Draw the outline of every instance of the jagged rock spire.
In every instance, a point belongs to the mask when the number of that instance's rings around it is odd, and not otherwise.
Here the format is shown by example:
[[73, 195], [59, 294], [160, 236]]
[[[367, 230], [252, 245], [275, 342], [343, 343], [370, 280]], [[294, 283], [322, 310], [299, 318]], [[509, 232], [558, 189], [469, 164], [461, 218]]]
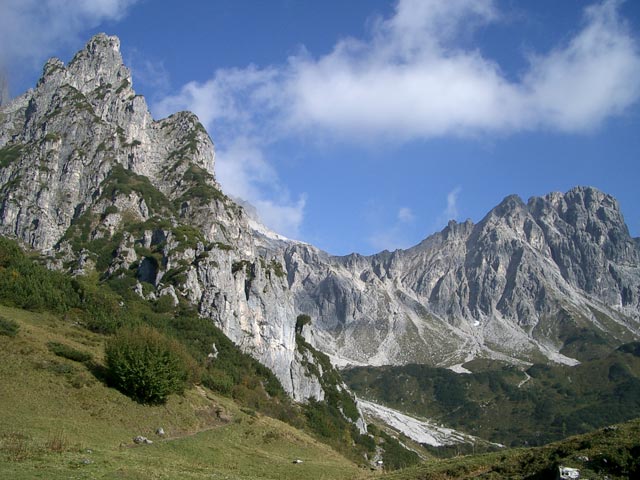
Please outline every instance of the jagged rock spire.
[[0, 106], [6, 104], [10, 100], [8, 80], [4, 71], [0, 70]]
[[91, 38], [84, 48], [77, 53], [66, 67], [63, 62], [56, 58], [52, 58], [45, 64], [39, 85], [53, 81], [59, 84], [69, 84], [84, 94], [88, 94], [97, 88], [109, 85], [121, 91], [130, 89], [132, 83], [129, 69], [124, 65], [120, 50], [120, 40], [116, 37], [100, 33]]
[[[2, 109], [0, 128], [0, 234], [14, 237], [34, 248], [52, 255], [60, 266], [72, 265], [75, 272], [89, 271], [97, 260], [96, 244], [109, 243], [107, 275], [135, 269], [136, 279], [153, 282], [161, 294], [180, 295], [199, 308], [200, 314], [213, 320], [229, 337], [273, 370], [287, 391], [300, 401], [311, 396], [321, 400], [324, 394], [317, 378], [305, 375], [310, 359], [302, 359], [296, 349], [294, 303], [275, 252], [265, 259], [257, 254], [258, 246], [242, 210], [223, 194], [213, 176], [214, 148], [209, 135], [192, 112], [180, 112], [158, 121], [151, 117], [144, 98], [132, 91], [130, 71], [122, 64], [118, 38], [99, 33], [66, 65], [56, 57], [46, 62], [39, 84]], [[164, 259], [157, 264], [138, 256], [139, 246], [154, 247]], [[167, 272], [175, 273], [184, 264], [184, 274], [177, 283]]]

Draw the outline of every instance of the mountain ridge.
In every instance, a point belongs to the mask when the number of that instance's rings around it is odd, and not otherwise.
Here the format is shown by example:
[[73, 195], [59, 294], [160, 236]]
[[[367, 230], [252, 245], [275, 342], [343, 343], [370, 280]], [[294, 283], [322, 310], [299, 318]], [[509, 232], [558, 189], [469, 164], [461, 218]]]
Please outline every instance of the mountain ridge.
[[[561, 345], [538, 342], [531, 333], [522, 331], [522, 326], [535, 328], [542, 315], [559, 315], [561, 303], [567, 303], [573, 312], [598, 323], [590, 309], [618, 309], [608, 313], [615, 323], [622, 323], [630, 335], [622, 336], [630, 341], [638, 335], [638, 243], [630, 237], [616, 200], [592, 187], [575, 187], [564, 194], [555, 192], [542, 197], [533, 197], [525, 204], [517, 195], [508, 196], [479, 222], [449, 223], [447, 227], [411, 248], [367, 256], [353, 255], [331, 258], [334, 263], [352, 271], [350, 281], [375, 278], [379, 282], [396, 281], [408, 288], [404, 293], [428, 310], [423, 313], [445, 318], [439, 322], [443, 329], [469, 324], [497, 323], [502, 335], [527, 347], [533, 346], [546, 357], [565, 363], [576, 363], [560, 353]], [[330, 318], [316, 339], [321, 349], [330, 350], [334, 340], [321, 337], [328, 331], [340, 338], [336, 320], [342, 314], [335, 310], [325, 316]], [[301, 309], [313, 316], [323, 316], [320, 308], [304, 293], [310, 290], [303, 287], [300, 296]], [[334, 348], [335, 357], [343, 356], [357, 364], [362, 363], [362, 356]], [[501, 316], [515, 319], [518, 331], [508, 332], [514, 325], [500, 325]], [[376, 323], [361, 311], [362, 330]], [[517, 278], [528, 276], [538, 279], [535, 285], [524, 285]], [[340, 283], [334, 279], [320, 297], [326, 296]], [[555, 305], [551, 305], [550, 293], [555, 291]], [[399, 271], [398, 265], [409, 265], [404, 273]], [[405, 361], [426, 361], [415, 356]], [[347, 328], [358, 329], [344, 322]], [[413, 325], [419, 329], [418, 318]], [[381, 365], [386, 359], [380, 355]], [[314, 288], [322, 288], [319, 282]]]
[[66, 66], [58, 59], [48, 60], [38, 85], [2, 108], [0, 114], [0, 186], [0, 233], [20, 240], [25, 244], [50, 255], [50, 266], [83, 273], [96, 269], [103, 276], [130, 276], [136, 281], [135, 290], [150, 299], [169, 295], [176, 305], [180, 300], [196, 306], [202, 315], [212, 319], [231, 340], [273, 370], [292, 397], [303, 400], [312, 396], [322, 400], [324, 394], [318, 379], [307, 372], [307, 365], [314, 362], [297, 351], [295, 341], [295, 312], [278, 266], [278, 259], [267, 255], [253, 237], [244, 211], [221, 192], [212, 172], [215, 160], [213, 143], [195, 115], [184, 111], [154, 122], [144, 100], [132, 88], [130, 73], [121, 60], [118, 38], [98, 33]]

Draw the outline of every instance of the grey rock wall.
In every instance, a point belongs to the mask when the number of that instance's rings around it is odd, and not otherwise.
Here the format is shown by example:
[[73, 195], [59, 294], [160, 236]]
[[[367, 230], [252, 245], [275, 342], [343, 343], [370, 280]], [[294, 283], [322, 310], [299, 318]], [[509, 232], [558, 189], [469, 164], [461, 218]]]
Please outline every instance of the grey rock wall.
[[309, 247], [291, 246], [285, 255], [291, 287], [295, 293], [298, 309], [318, 319], [313, 328], [315, 346], [338, 357], [342, 363], [372, 363], [376, 364], [422, 362], [451, 366], [479, 356], [530, 361], [546, 358], [565, 363], [576, 363], [573, 359], [560, 354], [568, 337], [576, 331], [591, 329], [614, 344], [637, 339], [640, 331], [640, 259], [637, 241], [630, 236], [615, 198], [589, 187], [576, 187], [565, 194], [555, 193], [532, 199], [526, 204], [517, 196], [509, 196], [477, 224], [451, 222], [445, 229], [412, 248], [369, 256], [327, 257]]
[[[294, 326], [297, 313], [285, 276], [274, 271], [281, 260], [257, 243], [243, 210], [223, 194], [214, 177], [214, 147], [209, 136], [193, 113], [180, 112], [158, 122], [151, 117], [144, 98], [134, 92], [129, 70], [123, 65], [117, 38], [99, 34], [66, 65], [56, 58], [47, 62], [37, 86], [2, 108], [0, 117], [0, 233], [20, 239], [26, 245], [50, 254], [52, 265], [83, 273], [101, 260], [93, 250], [96, 240], [117, 242], [107, 270], [113, 276], [137, 267], [137, 279], [156, 285], [153, 297], [164, 294], [183, 296], [197, 306], [201, 314], [216, 323], [234, 342], [274, 371], [287, 391], [299, 400], [320, 395], [318, 379], [300, 373], [300, 359], [296, 357]], [[148, 259], [138, 252], [153, 250], [160, 261]]]

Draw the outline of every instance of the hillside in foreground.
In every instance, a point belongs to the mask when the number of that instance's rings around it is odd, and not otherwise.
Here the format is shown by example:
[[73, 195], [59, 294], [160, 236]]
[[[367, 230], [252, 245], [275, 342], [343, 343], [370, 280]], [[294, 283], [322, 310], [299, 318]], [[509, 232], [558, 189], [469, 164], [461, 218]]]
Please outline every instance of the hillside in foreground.
[[[0, 318], [14, 320], [20, 327], [15, 337], [0, 335], [0, 429], [0, 477], [13, 479], [134, 478], [321, 479], [344, 479], [361, 478], [362, 470], [350, 460], [296, 428], [247, 408], [242, 408], [232, 400], [201, 386], [187, 390], [183, 396], [172, 395], [164, 406], [141, 405], [100, 381], [88, 365], [56, 355], [49, 346], [54, 342], [91, 355], [97, 363], [102, 362], [104, 337], [49, 313], [35, 313], [0, 305]], [[136, 445], [132, 439], [143, 435], [154, 442], [149, 445]], [[156, 435], [157, 428], [163, 428], [165, 437]], [[299, 464], [291, 463], [297, 459], [304, 460]]]
[[[232, 400], [201, 386], [189, 390], [182, 396], [172, 395], [166, 404], [158, 406], [141, 405], [102, 383], [86, 365], [57, 355], [50, 348], [51, 342], [61, 343], [92, 355], [95, 361], [101, 362], [103, 337], [49, 313], [36, 313], [1, 305], [0, 317], [13, 320], [20, 326], [16, 337], [0, 335], [0, 410], [0, 477], [13, 479], [122, 478], [327, 479], [458, 480], [474, 478], [491, 479], [533, 479], [554, 478], [558, 464], [579, 468], [584, 478], [628, 479], [640, 474], [640, 419], [538, 448], [512, 449], [481, 455], [471, 455], [442, 460], [431, 457], [419, 465], [388, 474], [364, 469], [331, 448], [292, 426], [242, 407]], [[136, 445], [133, 440], [139, 434], [153, 441], [151, 445]], [[155, 433], [160, 426], [166, 432], [163, 438]], [[304, 463], [293, 464], [297, 458]]]

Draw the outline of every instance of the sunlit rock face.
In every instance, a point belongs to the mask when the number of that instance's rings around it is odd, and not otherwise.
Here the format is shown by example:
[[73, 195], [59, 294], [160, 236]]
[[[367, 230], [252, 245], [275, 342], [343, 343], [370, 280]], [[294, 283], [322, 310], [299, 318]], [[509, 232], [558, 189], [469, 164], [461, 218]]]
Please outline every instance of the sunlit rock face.
[[[50, 255], [54, 266], [74, 269], [79, 273], [101, 261], [91, 254], [93, 240], [114, 242], [114, 251], [105, 268], [111, 275], [134, 268], [138, 279], [154, 285], [158, 294], [180, 295], [198, 307], [201, 314], [211, 319], [237, 344], [273, 370], [285, 387], [297, 400], [323, 396], [317, 379], [307, 373], [296, 353], [294, 325], [297, 317], [292, 294], [288, 286], [280, 252], [266, 249], [251, 227], [243, 210], [223, 194], [214, 177], [214, 144], [194, 114], [182, 111], [158, 122], [151, 117], [144, 98], [133, 91], [131, 74], [123, 64], [117, 37], [97, 35], [66, 65], [58, 59], [49, 60], [36, 87], [4, 106], [0, 112], [1, 186], [0, 232]], [[140, 255], [140, 250], [155, 251], [156, 261]]]
[[582, 335], [597, 335], [599, 341], [615, 345], [638, 338], [640, 319], [640, 253], [637, 239], [631, 239], [616, 199], [593, 188], [578, 186], [565, 194], [555, 193], [530, 199], [526, 204], [517, 196], [508, 196], [477, 224], [452, 222], [442, 231], [431, 236], [413, 248], [369, 256], [328, 257], [308, 246], [291, 246], [286, 252], [288, 274], [298, 309], [317, 319], [313, 331], [315, 344], [343, 363], [394, 364], [417, 362], [451, 366], [479, 357], [526, 361], [551, 360], [569, 364], [577, 362], [566, 347]]

